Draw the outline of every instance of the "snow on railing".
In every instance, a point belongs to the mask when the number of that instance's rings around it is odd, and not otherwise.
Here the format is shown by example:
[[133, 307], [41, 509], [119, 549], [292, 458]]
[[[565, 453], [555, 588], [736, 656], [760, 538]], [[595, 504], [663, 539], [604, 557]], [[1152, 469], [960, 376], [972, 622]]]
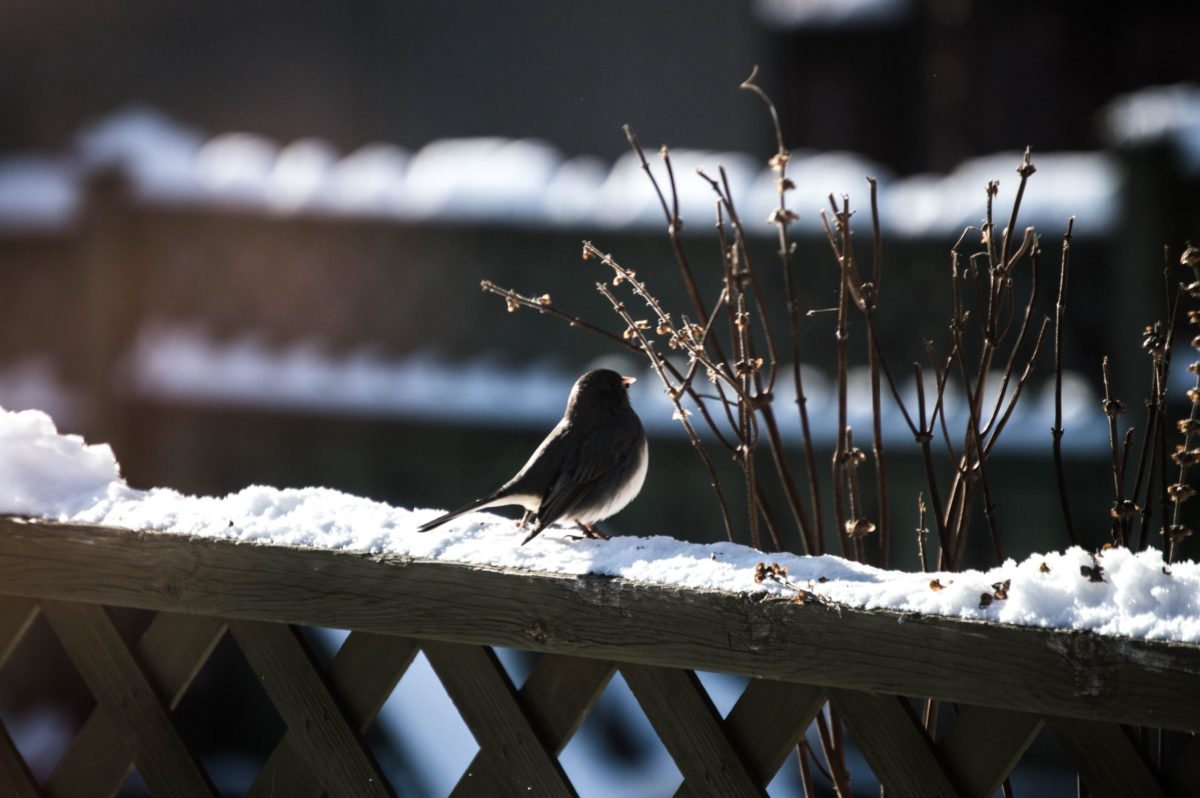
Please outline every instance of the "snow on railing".
[[[79, 436], [59, 434], [49, 417], [37, 411], [0, 412], [0, 513], [245, 542], [347, 551], [380, 556], [417, 558], [576, 576], [599, 575], [680, 588], [795, 597], [797, 585], [813, 597], [845, 607], [891, 610], [1150, 639], [1200, 642], [1200, 566], [1186, 561], [1166, 568], [1159, 551], [1106, 550], [1095, 556], [1079, 548], [1035, 555], [986, 570], [955, 573], [910, 573], [882, 570], [832, 556], [777, 556], [789, 576], [783, 580], [755, 579], [762, 553], [736, 543], [694, 544], [663, 536], [643, 537], [622, 536], [609, 541], [579, 541], [547, 534], [522, 547], [511, 521], [486, 513], [472, 513], [424, 535], [413, 531], [437, 511], [398, 508], [328, 489], [278, 489], [256, 485], [225, 497], [190, 497], [168, 489], [136, 490], [125, 483], [109, 446], [85, 444]], [[1006, 598], [981, 604], [981, 594], [994, 594], [997, 583], [1009, 584]], [[1095, 579], [1082, 572], [1094, 566], [1105, 578]]]

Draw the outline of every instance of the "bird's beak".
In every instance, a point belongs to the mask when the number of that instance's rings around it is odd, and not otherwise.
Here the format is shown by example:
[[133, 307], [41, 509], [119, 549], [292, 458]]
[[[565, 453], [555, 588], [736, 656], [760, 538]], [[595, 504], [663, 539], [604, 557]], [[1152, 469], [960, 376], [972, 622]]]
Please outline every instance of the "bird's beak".
[[622, 376], [622, 382], [624, 387], [629, 388], [632, 384], [636, 382], [636, 378], [628, 376]]

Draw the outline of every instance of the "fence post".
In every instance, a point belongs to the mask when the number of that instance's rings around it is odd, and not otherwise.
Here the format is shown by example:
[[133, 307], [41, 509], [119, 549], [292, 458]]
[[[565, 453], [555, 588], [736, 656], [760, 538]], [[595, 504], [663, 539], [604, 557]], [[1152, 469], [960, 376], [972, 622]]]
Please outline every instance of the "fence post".
[[129, 352], [140, 322], [140, 306], [138, 226], [132, 193], [127, 176], [118, 168], [109, 168], [89, 175], [82, 218], [79, 255], [83, 306], [77, 329], [82, 337], [72, 355], [83, 360], [79, 375], [86, 403], [83, 422], [87, 434], [95, 439], [110, 441], [116, 446], [128, 440], [119, 394], [119, 380], [123, 357]]

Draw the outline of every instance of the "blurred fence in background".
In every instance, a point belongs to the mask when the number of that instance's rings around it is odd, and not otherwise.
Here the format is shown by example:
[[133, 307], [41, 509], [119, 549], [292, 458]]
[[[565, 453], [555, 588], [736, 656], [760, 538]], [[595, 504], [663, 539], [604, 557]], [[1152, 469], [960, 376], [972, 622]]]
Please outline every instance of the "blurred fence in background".
[[[434, 143], [414, 154], [381, 144], [343, 157], [315, 141], [284, 146], [242, 135], [202, 136], [152, 113], [117, 115], [81, 136], [77, 150], [61, 156], [0, 156], [0, 291], [7, 313], [0, 331], [0, 404], [48, 409], [63, 429], [112, 443], [131, 483], [218, 494], [258, 482], [286, 486], [325, 485], [404, 505], [445, 506], [508, 476], [557, 417], [572, 379], [596, 358], [614, 356], [604, 342], [525, 311], [509, 316], [500, 301], [477, 290], [482, 278], [554, 301], [602, 323], [608, 311], [591, 289], [598, 273], [578, 259], [580, 239], [591, 238], [636, 270], [671, 303], [679, 297], [675, 266], [652, 193], [634, 162], [567, 158], [541, 143], [490, 139]], [[1147, 382], [1139, 332], [1160, 315], [1161, 245], [1180, 246], [1200, 216], [1196, 92], [1176, 87], [1129, 98], [1114, 112], [1110, 152], [1038, 156], [1022, 223], [1038, 225], [1049, 253], [1071, 214], [1078, 215], [1064, 356], [1074, 384], [1066, 440], [1074, 500], [1087, 543], [1104, 540], [1111, 478], [1096, 388], [1101, 354], [1114, 355], [1119, 393], [1135, 408]], [[860, 231], [868, 230], [865, 176], [879, 176], [886, 261], [881, 310], [887, 356], [900, 365], [922, 358], [924, 338], [942, 339], [947, 322], [948, 250], [964, 227], [981, 219], [986, 181], [1015, 186], [1016, 154], [972, 161], [949, 175], [895, 178], [853, 155], [796, 153], [797, 273], [807, 309], [831, 304], [837, 273], [816, 219], [827, 193], [850, 193]], [[663, 532], [704, 541], [720, 534], [697, 464], [650, 378], [634, 398], [652, 436], [652, 474], [642, 498], [613, 522], [613, 531]], [[1030, 385], [1032, 411], [1009, 428], [1015, 444], [991, 465], [993, 483], [1021, 497], [1019, 507], [1000, 522], [1012, 528], [1012, 554], [1065, 545], [1044, 520], [1058, 518], [1044, 396], [1048, 369]], [[690, 253], [702, 284], [715, 292], [720, 253], [710, 235], [711, 199], [691, 169], [726, 164], [752, 231], [752, 255], [774, 263], [765, 165], [744, 154], [680, 152], [675, 154]], [[805, 323], [805, 349], [817, 419], [833, 328], [819, 315]], [[906, 513], [919, 488], [915, 450], [899, 438], [891, 446], [893, 492]], [[26, 606], [34, 657], [8, 664], [34, 673], [63, 653], [30, 604]], [[1042, 706], [1024, 706], [1035, 715], [975, 717], [989, 732], [1025, 734]], [[246, 664], [223, 642], [205, 670], [217, 684]], [[620, 750], [633, 699], [625, 689], [626, 703], [609, 714], [608, 747]], [[1119, 727], [1076, 725], [1072, 761], [1095, 763], [1078, 735], [1095, 728], [1105, 746]], [[901, 739], [916, 740], [891, 699], [868, 699], [890, 711]], [[896, 565], [913, 567], [916, 536], [897, 546]], [[115, 614], [129, 638], [148, 619]], [[817, 428], [818, 443], [833, 444], [832, 413]], [[904, 693], [893, 681], [840, 686]], [[683, 702], [706, 713], [705, 698], [688, 686]], [[723, 750], [740, 750], [737, 738], [705, 737]], [[988, 760], [1016, 750], [974, 746]], [[75, 714], [91, 700], [82, 693], [67, 701]], [[686, 670], [667, 670], [668, 678], [694, 685]], [[195, 699], [182, 710], [210, 717]], [[1024, 668], [1029, 684], [1040, 683], [1041, 671]], [[934, 761], [922, 741], [916, 762]], [[260, 618], [317, 623], [321, 618]]]
[[[63, 426], [112, 443], [131, 481], [216, 493], [254, 482], [330, 485], [405, 504], [454, 502], [465, 485], [486, 485], [511, 468], [556, 418], [570, 381], [594, 359], [615, 356], [605, 342], [524, 311], [509, 317], [500, 301], [477, 290], [483, 278], [531, 294], [551, 293], [557, 304], [604, 324], [610, 312], [591, 289], [599, 273], [578, 259], [580, 239], [592, 238], [641, 274], [670, 306], [683, 296], [656, 199], [632, 154], [611, 164], [589, 157], [567, 157], [542, 142], [496, 139], [437, 141], [415, 152], [377, 144], [343, 156], [321, 142], [306, 139], [284, 147], [248, 134], [203, 135], [155, 112], [135, 108], [83, 130], [67, 155], [0, 157], [0, 287], [10, 312], [0, 332], [0, 401], [49, 408]], [[1069, 373], [1066, 448], [1079, 459], [1079, 501], [1104, 517], [1104, 436], [1095, 387], [1102, 355], [1113, 354], [1119, 394], [1134, 406], [1146, 383], [1140, 329], [1160, 315], [1161, 246], [1180, 244], [1200, 202], [1193, 146], [1198, 92], [1172, 86], [1125, 98], [1110, 109], [1111, 152], [1039, 154], [1019, 225], [1037, 225], [1049, 255], [1071, 215], [1077, 216], [1064, 356]], [[817, 216], [831, 194], [849, 193], [862, 237], [869, 228], [866, 176], [879, 178], [885, 253], [880, 313], [886, 355], [900, 371], [924, 356], [924, 340], [944, 341], [949, 317], [949, 248], [966, 227], [982, 219], [987, 180], [1001, 180], [1001, 198], [1016, 185], [1017, 154], [976, 158], [949, 174], [898, 178], [854, 155], [796, 152], [788, 171], [798, 186], [788, 199], [798, 212], [796, 274], [805, 310], [831, 303], [838, 276]], [[745, 153], [673, 152], [688, 250], [703, 290], [718, 291], [719, 251], [710, 229], [714, 196], [693, 170], [726, 167], [757, 258], [773, 265], [773, 176], [764, 162]], [[695, 498], [699, 474], [651, 378], [635, 399], [657, 444], [653, 502], [631, 508], [619, 523], [642, 529], [695, 529], [699, 537], [716, 532], [711, 509]], [[1024, 405], [1032, 409], [1011, 425], [1008, 467], [1015, 476], [1043, 463], [1050, 447], [1047, 357]], [[832, 361], [832, 323], [820, 314], [805, 322], [803, 346], [818, 442], [831, 445], [836, 427], [826, 379]], [[496, 447], [496, 458], [463, 457], [484, 427]], [[916, 453], [903, 436], [890, 447], [899, 460]], [[777, 269], [766, 269], [768, 292], [783, 292]], [[1051, 312], [1050, 268], [1045, 269], [1042, 310]], [[1034, 500], [1031, 512], [1055, 513], [1053, 498]]]

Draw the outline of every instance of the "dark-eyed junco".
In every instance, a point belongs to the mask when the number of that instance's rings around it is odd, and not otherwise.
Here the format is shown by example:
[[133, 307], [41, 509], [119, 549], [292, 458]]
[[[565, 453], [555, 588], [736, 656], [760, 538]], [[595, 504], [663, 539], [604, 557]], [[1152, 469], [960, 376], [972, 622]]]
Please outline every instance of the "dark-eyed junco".
[[586, 372], [573, 386], [563, 418], [542, 442], [519, 472], [496, 491], [418, 527], [420, 532], [428, 531], [468, 511], [494, 506], [519, 505], [527, 510], [522, 525], [533, 516], [534, 527], [522, 542], [522, 546], [554, 521], [565, 518], [576, 522], [588, 537], [599, 536], [593, 525], [623, 509], [640, 491], [647, 471], [648, 449], [642, 424], [629, 403], [628, 387], [635, 380], [605, 368]]

